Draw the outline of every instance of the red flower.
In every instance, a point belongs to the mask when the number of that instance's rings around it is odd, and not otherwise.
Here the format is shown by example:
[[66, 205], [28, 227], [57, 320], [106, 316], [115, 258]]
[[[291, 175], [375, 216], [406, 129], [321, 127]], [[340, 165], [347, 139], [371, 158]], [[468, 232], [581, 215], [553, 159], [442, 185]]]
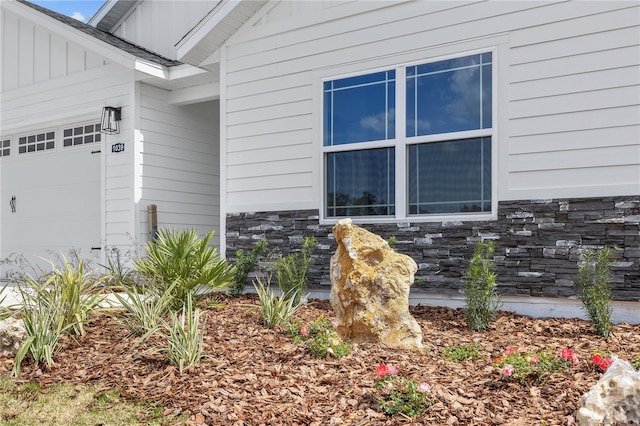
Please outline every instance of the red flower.
[[511, 347], [509, 347], [505, 350], [504, 355], [504, 356], [508, 356], [515, 353], [515, 350]]
[[380, 364], [376, 369], [376, 373], [378, 377], [378, 378], [382, 378], [389, 374], [390, 374], [389, 370], [385, 364]]
[[300, 328], [300, 334], [304, 336], [308, 336], [309, 334], [309, 329], [307, 325], [305, 325]]
[[605, 371], [608, 369], [612, 362], [612, 358], [610, 357], [605, 358], [598, 354], [597, 354], [592, 357], [592, 362], [602, 370]]
[[391, 364], [380, 364], [376, 369], [376, 373], [378, 377], [378, 378], [382, 378], [388, 375], [392, 375], [397, 374], [397, 368]]

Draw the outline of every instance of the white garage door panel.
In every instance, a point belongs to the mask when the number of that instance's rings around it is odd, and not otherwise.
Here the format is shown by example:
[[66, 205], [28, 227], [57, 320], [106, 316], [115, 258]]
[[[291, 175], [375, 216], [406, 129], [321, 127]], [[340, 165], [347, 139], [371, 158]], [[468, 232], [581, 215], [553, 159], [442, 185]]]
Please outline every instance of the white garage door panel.
[[[81, 147], [59, 148], [55, 151], [20, 155], [12, 158], [3, 158], [0, 167], [2, 175], [2, 217], [0, 258], [5, 258], [14, 252], [24, 254], [33, 263], [45, 268], [48, 263], [39, 257], [50, 259], [61, 253], [68, 254], [70, 250], [79, 251], [81, 256], [95, 261], [99, 259], [100, 251], [91, 248], [101, 246], [100, 235], [100, 155], [90, 153], [98, 147], [80, 146]], [[12, 196], [16, 196], [16, 213], [11, 212], [9, 201]]]

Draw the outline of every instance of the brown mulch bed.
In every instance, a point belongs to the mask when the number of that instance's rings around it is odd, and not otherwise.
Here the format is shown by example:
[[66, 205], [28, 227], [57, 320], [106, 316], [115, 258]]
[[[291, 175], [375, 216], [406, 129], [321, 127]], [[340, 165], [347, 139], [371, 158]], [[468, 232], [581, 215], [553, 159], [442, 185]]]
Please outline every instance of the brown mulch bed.
[[[423, 330], [424, 352], [414, 352], [370, 344], [356, 345], [349, 356], [339, 359], [317, 359], [302, 346], [295, 346], [285, 330], [272, 330], [262, 326], [257, 311], [248, 312], [247, 304], [257, 304], [256, 296], [248, 295], [238, 299], [223, 298], [224, 307], [206, 310], [205, 359], [196, 367], [180, 373], [147, 343], [134, 347], [127, 330], [114, 317], [102, 316], [89, 325], [85, 337], [76, 338], [64, 337], [53, 368], [43, 371], [25, 360], [19, 380], [35, 380], [45, 387], [60, 382], [98, 384], [104, 388], [120, 390], [123, 395], [155, 402], [166, 408], [165, 414], [189, 413], [189, 424], [228, 425], [396, 425], [405, 424], [454, 425], [571, 425], [581, 397], [603, 376], [589, 360], [594, 352], [607, 351], [625, 358], [640, 355], [640, 325], [614, 325], [613, 335], [607, 340], [595, 335], [589, 322], [576, 319], [533, 319], [505, 312], [486, 331], [474, 332], [467, 328], [462, 309], [414, 306], [411, 311]], [[431, 384], [435, 401], [426, 414], [409, 419], [401, 416], [387, 417], [376, 410], [374, 393], [375, 367], [381, 363], [394, 363], [402, 376]], [[578, 366], [553, 375], [544, 383], [524, 385], [503, 380], [491, 362], [508, 347], [557, 351], [566, 347], [574, 349], [581, 362]], [[484, 348], [483, 359], [455, 363], [443, 359], [443, 348], [478, 342]], [[297, 315], [306, 322], [322, 316], [332, 319], [333, 313], [328, 301], [313, 301]], [[11, 361], [0, 359], [0, 375], [11, 370]]]

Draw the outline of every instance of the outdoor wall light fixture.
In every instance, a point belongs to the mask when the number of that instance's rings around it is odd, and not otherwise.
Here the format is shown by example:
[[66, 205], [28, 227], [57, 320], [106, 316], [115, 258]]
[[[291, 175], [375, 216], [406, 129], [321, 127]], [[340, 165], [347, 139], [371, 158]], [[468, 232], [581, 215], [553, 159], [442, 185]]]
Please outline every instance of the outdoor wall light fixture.
[[101, 128], [101, 133], [103, 133], [111, 135], [120, 133], [119, 123], [121, 120], [121, 107], [117, 107], [105, 106], [102, 111]]

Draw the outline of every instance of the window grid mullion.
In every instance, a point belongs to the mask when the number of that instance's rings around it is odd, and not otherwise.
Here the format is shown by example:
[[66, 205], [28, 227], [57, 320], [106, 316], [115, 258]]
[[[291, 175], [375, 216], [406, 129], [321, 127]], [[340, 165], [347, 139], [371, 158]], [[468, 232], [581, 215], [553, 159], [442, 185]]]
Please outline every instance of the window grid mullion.
[[396, 137], [395, 162], [395, 215], [396, 219], [402, 219], [407, 217], [407, 183], [408, 175], [407, 171], [406, 138], [406, 66], [400, 66], [396, 68], [396, 103], [395, 107]]

